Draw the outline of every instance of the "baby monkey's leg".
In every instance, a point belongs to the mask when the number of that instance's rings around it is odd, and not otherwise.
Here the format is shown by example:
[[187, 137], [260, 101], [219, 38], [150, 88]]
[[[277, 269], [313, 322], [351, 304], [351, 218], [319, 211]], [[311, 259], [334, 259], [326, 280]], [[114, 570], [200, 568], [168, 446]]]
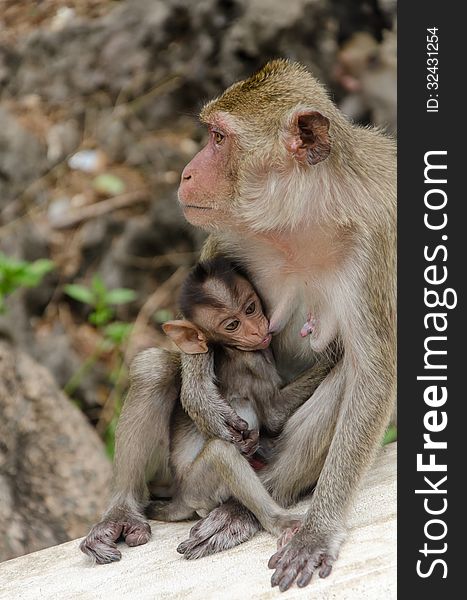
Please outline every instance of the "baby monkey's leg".
[[[269, 494], [251, 466], [232, 444], [216, 439], [208, 442], [203, 450], [193, 463], [184, 485], [185, 492], [184, 501], [200, 513], [203, 509], [210, 510], [214, 499], [218, 505], [232, 495], [252, 512], [264, 528], [274, 535], [279, 535], [287, 528], [292, 527], [302, 522], [300, 516], [278, 505]], [[217, 492], [213, 489], [217, 486]]]
[[145, 511], [146, 516], [151, 519], [167, 522], [174, 522], [195, 519], [195, 511], [184, 502], [180, 495], [176, 495], [171, 501], [154, 501], [150, 502]]

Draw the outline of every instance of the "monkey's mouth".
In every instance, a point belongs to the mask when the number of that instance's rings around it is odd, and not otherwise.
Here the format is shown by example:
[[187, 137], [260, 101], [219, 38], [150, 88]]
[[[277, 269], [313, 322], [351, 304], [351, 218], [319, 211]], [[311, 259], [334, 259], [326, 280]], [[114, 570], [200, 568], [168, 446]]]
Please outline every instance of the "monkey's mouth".
[[183, 204], [182, 202], [182, 208], [184, 209], [191, 208], [189, 209], [207, 210], [212, 210], [212, 207], [205, 207], [196, 205], [188, 204]]
[[248, 346], [243, 346], [239, 345], [234, 347], [236, 347], [240, 350], [245, 351], [257, 351], [266, 349], [269, 345], [272, 339], [272, 335], [268, 334], [259, 344]]
[[272, 335], [269, 333], [262, 341], [259, 345], [259, 347], [263, 349], [268, 347], [272, 339]]

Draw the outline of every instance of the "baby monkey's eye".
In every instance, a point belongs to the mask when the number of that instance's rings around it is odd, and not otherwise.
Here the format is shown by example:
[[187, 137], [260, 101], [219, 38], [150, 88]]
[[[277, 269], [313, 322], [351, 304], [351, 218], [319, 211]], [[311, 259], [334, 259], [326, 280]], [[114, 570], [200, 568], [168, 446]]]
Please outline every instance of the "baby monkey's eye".
[[226, 325], [225, 328], [226, 330], [231, 331], [235, 331], [238, 327], [240, 323], [239, 320], [235, 320]]
[[219, 145], [220, 144], [221, 144], [225, 137], [224, 135], [217, 131], [213, 131], [213, 135], [215, 143]]
[[255, 302], [252, 302], [246, 309], [246, 313], [247, 315], [251, 314], [255, 312], [255, 308], [256, 308]]

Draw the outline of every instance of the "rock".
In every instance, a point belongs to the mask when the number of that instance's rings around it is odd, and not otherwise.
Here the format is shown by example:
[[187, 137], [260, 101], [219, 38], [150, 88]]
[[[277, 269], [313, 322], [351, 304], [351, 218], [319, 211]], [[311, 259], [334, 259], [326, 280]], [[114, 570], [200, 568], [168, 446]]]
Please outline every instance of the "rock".
[[47, 158], [50, 163], [54, 164], [62, 160], [76, 149], [80, 141], [80, 136], [77, 123], [73, 120], [55, 124], [51, 126], [47, 134], [47, 143], [48, 147], [47, 152]]
[[44, 172], [47, 167], [46, 150], [45, 145], [33, 134], [25, 129], [10, 112], [0, 107], [0, 211], [17, 195], [18, 195]]
[[6, 341], [0, 341], [0, 528], [0, 561], [47, 547], [85, 534], [90, 525], [98, 519], [104, 507], [109, 488], [111, 468], [100, 440], [79, 410], [60, 392], [48, 371]]

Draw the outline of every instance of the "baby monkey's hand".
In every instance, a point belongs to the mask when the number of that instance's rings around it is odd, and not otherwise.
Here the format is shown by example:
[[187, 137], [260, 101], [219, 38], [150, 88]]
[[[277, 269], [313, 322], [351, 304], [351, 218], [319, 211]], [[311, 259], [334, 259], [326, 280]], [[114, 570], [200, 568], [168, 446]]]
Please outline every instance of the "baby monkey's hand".
[[226, 428], [227, 438], [233, 443], [240, 447], [240, 445], [244, 443], [245, 439], [245, 435], [249, 432], [249, 426], [247, 422], [243, 419], [238, 416], [235, 411], [234, 411], [229, 408], [227, 414], [224, 414], [224, 420]]
[[249, 430], [247, 422], [239, 417], [233, 410], [232, 413], [224, 418], [232, 441], [237, 447], [241, 453], [248, 457], [252, 455], [258, 449], [259, 443], [259, 430]]
[[252, 456], [257, 450], [259, 446], [259, 431], [256, 429], [244, 431], [243, 434], [243, 438], [242, 442], [238, 443], [237, 445], [241, 453], [248, 457]]

